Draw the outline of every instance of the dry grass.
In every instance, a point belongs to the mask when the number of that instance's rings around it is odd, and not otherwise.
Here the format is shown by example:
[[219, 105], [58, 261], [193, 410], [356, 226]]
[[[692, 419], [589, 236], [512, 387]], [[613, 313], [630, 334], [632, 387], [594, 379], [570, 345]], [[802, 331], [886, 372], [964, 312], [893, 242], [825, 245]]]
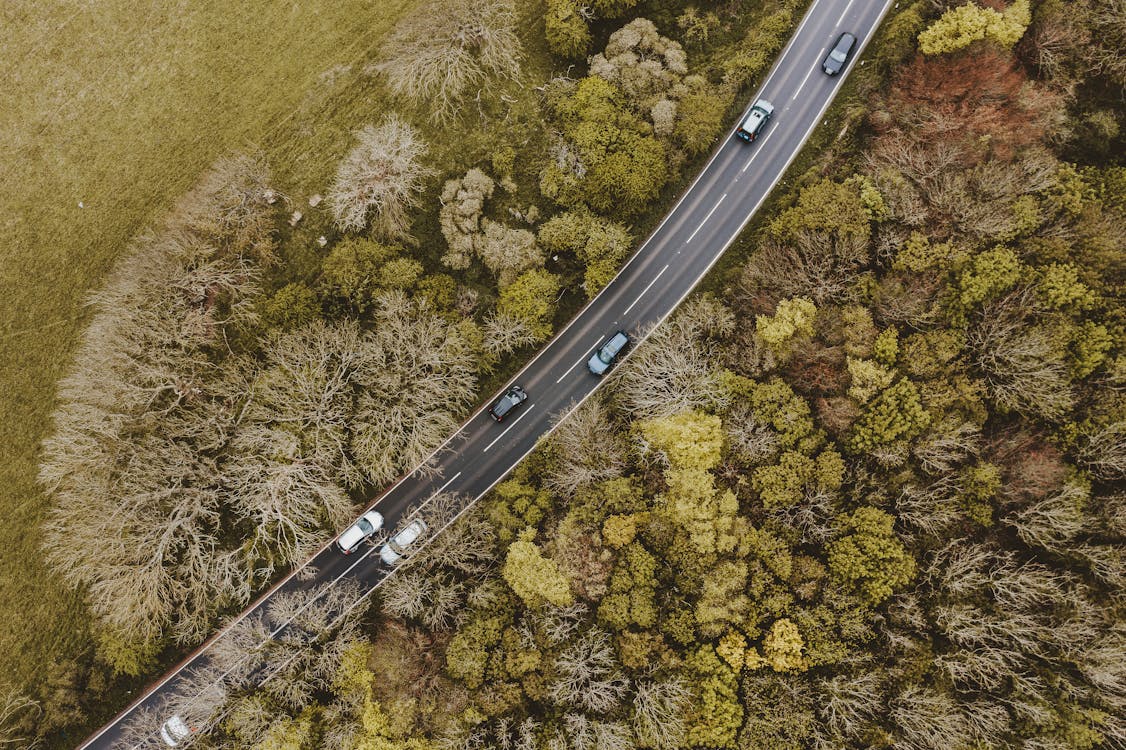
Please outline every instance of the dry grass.
[[[297, 201], [326, 190], [337, 162], [352, 144], [352, 130], [381, 118], [389, 104], [367, 71], [390, 27], [419, 0], [258, 1], [248, 2], [153, 0], [144, 4], [122, 0], [14, 0], [0, 5], [0, 144], [0, 406], [0, 666], [0, 673], [21, 682], [38, 683], [50, 659], [70, 660], [91, 648], [81, 599], [51, 574], [43, 563], [39, 527], [48, 500], [34, 483], [39, 443], [49, 430], [57, 379], [66, 371], [84, 317], [83, 300], [127, 246], [129, 238], [158, 216], [220, 155], [258, 146], [275, 169], [276, 183]], [[478, 133], [470, 149], [447, 138], [433, 154], [437, 165], [455, 169], [487, 155], [499, 132]], [[514, 82], [508, 92], [521, 100], [508, 132], [535, 110], [533, 96]], [[528, 39], [539, 3], [528, 3], [521, 35]]]

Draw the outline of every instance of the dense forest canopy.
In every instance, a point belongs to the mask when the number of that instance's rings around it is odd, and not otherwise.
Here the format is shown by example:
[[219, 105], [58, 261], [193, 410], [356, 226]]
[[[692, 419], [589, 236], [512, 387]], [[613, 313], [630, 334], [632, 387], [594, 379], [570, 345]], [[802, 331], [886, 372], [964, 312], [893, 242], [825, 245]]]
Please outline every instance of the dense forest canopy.
[[[280, 599], [222, 640], [216, 658], [164, 706], [209, 729], [198, 745], [235, 748], [523, 749], [652, 748], [1126, 748], [1126, 637], [1121, 600], [1126, 574], [1126, 363], [1122, 350], [1126, 183], [1121, 128], [1126, 9], [1119, 0], [902, 3], [886, 20], [836, 114], [845, 128], [802, 166], [696, 295], [502, 484], [371, 594], [343, 587]], [[227, 157], [130, 251], [92, 300], [95, 313], [61, 391], [55, 433], [45, 444], [40, 478], [57, 502], [47, 526], [50, 562], [84, 591], [97, 629], [98, 655], [47, 692], [7, 696], [0, 739], [42, 736], [83, 718], [80, 706], [114, 679], [153, 673], [161, 654], [198, 642], [270, 580], [350, 522], [365, 495], [428, 458], [492, 379], [549, 337], [568, 309], [602, 289], [633, 249], [639, 228], [705, 154], [801, 17], [798, 2], [550, 1], [533, 37], [520, 28], [511, 1], [431, 2], [403, 20], [372, 69], [402, 107], [363, 126], [307, 219], [323, 229], [316, 270], [298, 273], [285, 262], [302, 218], [259, 157]], [[425, 123], [450, 123], [476, 90], [516, 81], [531, 103], [475, 99], [483, 131], [504, 111], [545, 138], [499, 141], [458, 167], [432, 160]], [[542, 44], [560, 61], [586, 61], [567, 75], [532, 81], [523, 67]], [[435, 529], [449, 524], [468, 499], [443, 496], [421, 511]], [[150, 744], [164, 713], [134, 717], [134, 740]], [[298, 625], [262, 646], [263, 635], [298, 612]]]

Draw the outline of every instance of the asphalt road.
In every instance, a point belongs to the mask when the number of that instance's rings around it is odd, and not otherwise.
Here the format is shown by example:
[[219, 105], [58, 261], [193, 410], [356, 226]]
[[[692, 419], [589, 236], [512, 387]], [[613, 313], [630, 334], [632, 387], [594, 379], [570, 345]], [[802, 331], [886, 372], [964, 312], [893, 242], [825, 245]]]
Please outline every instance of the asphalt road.
[[[775, 115], [755, 142], [748, 144], [728, 133], [694, 183], [617, 277], [510, 382], [521, 385], [531, 397], [499, 425], [481, 408], [439, 452], [438, 471], [406, 475], [374, 502], [392, 530], [407, 513], [441, 490], [479, 499], [535, 447], [557, 417], [593, 392], [601, 380], [590, 373], [585, 364], [595, 348], [617, 329], [634, 332], [665, 319], [696, 285], [750, 220], [819, 122], [845, 76], [860, 56], [858, 50], [843, 73], [833, 79], [820, 71], [820, 63], [841, 32], [852, 31], [865, 44], [893, 0], [815, 0], [757, 95], [775, 104]], [[253, 614], [278, 590], [306, 589], [324, 582], [355, 577], [368, 592], [388, 574], [374, 546], [366, 546], [348, 558], [327, 545], [307, 565], [317, 572], [310, 578], [291, 574], [246, 611]], [[121, 740], [121, 728], [138, 709], [170, 710], [166, 704], [186, 674], [209, 659], [208, 648], [222, 633], [149, 688], [140, 699], [82, 744], [80, 748], [138, 747]]]

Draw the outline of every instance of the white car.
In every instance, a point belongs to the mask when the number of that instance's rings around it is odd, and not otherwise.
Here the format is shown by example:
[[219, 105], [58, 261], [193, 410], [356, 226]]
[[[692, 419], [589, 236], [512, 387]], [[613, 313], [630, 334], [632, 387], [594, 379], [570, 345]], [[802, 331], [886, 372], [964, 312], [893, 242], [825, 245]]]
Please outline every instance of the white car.
[[162, 724], [160, 730], [160, 736], [164, 743], [169, 747], [174, 748], [179, 746], [191, 737], [192, 729], [188, 725], [179, 715], [173, 715]]
[[417, 519], [406, 526], [388, 541], [383, 547], [380, 554], [382, 561], [389, 566], [395, 565], [405, 557], [407, 548], [413, 544], [429, 529], [423, 520]]
[[383, 518], [381, 514], [373, 510], [363, 515], [339, 536], [336, 542], [337, 549], [344, 555], [350, 555], [360, 546], [363, 541], [378, 532], [383, 527]]
[[741, 139], [747, 142], [752, 142], [759, 136], [774, 113], [774, 106], [768, 101], [764, 99], [758, 99], [754, 104], [749, 114], [736, 130], [736, 135]]

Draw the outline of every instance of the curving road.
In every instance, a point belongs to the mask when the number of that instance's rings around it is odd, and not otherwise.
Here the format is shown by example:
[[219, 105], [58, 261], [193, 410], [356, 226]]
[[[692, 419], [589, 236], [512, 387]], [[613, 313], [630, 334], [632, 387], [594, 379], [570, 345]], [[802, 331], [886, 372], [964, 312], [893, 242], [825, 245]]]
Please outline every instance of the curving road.
[[[815, 0], [757, 95], [774, 103], [775, 114], [755, 143], [748, 144], [728, 134], [692, 185], [616, 278], [534, 357], [512, 381], [523, 386], [531, 397], [502, 424], [496, 424], [482, 408], [439, 451], [437, 472], [415, 473], [402, 478], [374, 502], [390, 528], [440, 490], [478, 499], [510, 472], [549, 430], [556, 417], [592, 393], [601, 381], [590, 374], [584, 364], [596, 347], [615, 330], [637, 331], [666, 318], [710, 269], [758, 209], [819, 122], [845, 76], [860, 55], [859, 49], [844, 72], [833, 79], [821, 73], [820, 62], [843, 30], [859, 37], [862, 50], [893, 0]], [[306, 589], [325, 582], [354, 577], [369, 592], [388, 574], [374, 546], [364, 546], [358, 554], [346, 558], [327, 545], [307, 563], [316, 575], [287, 577], [243, 614], [256, 613], [277, 590]], [[222, 632], [149, 689], [137, 701], [79, 747], [85, 748], [137, 747], [121, 740], [122, 726], [140, 709], [161, 710], [187, 673], [206, 662], [210, 644], [223, 636]]]

